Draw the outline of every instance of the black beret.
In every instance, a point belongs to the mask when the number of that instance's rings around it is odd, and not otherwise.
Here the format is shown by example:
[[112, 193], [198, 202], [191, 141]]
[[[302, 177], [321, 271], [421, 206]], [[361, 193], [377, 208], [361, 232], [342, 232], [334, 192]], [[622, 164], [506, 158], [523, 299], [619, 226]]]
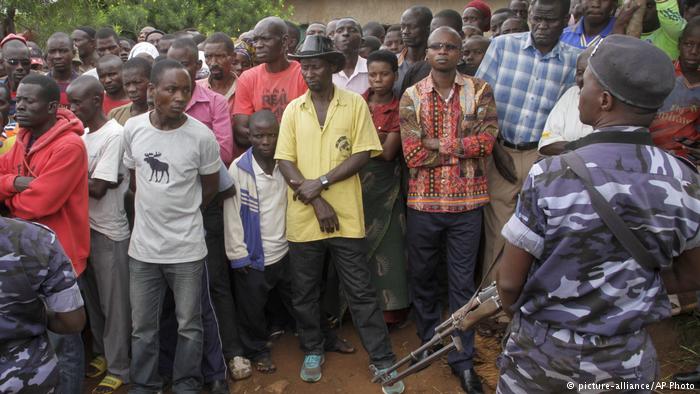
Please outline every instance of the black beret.
[[604, 90], [608, 91], [617, 99], [631, 106], [647, 109], [659, 109], [676, 84], [674, 67], [669, 57], [661, 50], [650, 43], [630, 36], [622, 35], [610, 35], [599, 42], [594, 49], [589, 60], [588, 67], [596, 78]]

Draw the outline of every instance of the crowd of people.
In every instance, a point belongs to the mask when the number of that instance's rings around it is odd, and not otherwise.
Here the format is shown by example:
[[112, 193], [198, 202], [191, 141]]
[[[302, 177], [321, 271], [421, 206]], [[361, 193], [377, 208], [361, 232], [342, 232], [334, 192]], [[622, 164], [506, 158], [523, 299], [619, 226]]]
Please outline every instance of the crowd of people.
[[[55, 32], [40, 46], [15, 33], [0, 41], [3, 79], [0, 85], [0, 209], [0, 246], [0, 393], [82, 393], [85, 377], [102, 379], [92, 393], [109, 394], [128, 384], [129, 392], [228, 393], [231, 382], [277, 371], [271, 350], [280, 334], [296, 333], [303, 353], [298, 376], [308, 384], [322, 380], [325, 352], [355, 353], [355, 346], [335, 333], [347, 310], [375, 373], [396, 376], [390, 331], [413, 319], [420, 342], [428, 343], [444, 316], [466, 304], [483, 284], [496, 280], [504, 312], [498, 319], [510, 322], [499, 365], [498, 393], [557, 393], [570, 391], [569, 382], [648, 384], [658, 379], [656, 353], [644, 327], [671, 315], [668, 295], [700, 289], [700, 16], [700, 0], [647, 0], [642, 20], [638, 2], [609, 0], [512, 0], [507, 8], [492, 10], [484, 0], [472, 0], [460, 11], [411, 6], [393, 26], [346, 17], [301, 26], [270, 15], [235, 39], [221, 31], [207, 36], [193, 29], [167, 33], [147, 25], [133, 41], [108, 28], [78, 27], [71, 32]], [[462, 348], [447, 355], [456, 382], [466, 393], [483, 393], [482, 382], [474, 368], [474, 330], [459, 332]], [[407, 388], [401, 380], [380, 386], [385, 394], [401, 393]], [[700, 372], [678, 376], [679, 381], [700, 384]], [[439, 350], [439, 345], [415, 356], [419, 361]]]

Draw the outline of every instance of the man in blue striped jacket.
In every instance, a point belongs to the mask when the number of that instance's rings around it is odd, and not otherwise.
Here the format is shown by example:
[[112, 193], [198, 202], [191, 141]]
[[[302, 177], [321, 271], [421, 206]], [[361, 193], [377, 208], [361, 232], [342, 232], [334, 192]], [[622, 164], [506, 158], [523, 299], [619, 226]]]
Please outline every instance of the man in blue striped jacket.
[[257, 370], [264, 373], [271, 373], [276, 370], [267, 347], [268, 333], [265, 315], [265, 306], [270, 291], [276, 287], [288, 311], [291, 311], [291, 282], [288, 273], [288, 245], [286, 237], [286, 220], [287, 186], [274, 158], [279, 128], [275, 115], [268, 109], [255, 112], [250, 118], [250, 141], [252, 145], [244, 154], [234, 161], [229, 170], [237, 191], [236, 195], [224, 201], [224, 219], [226, 252], [234, 272], [234, 289], [241, 326], [241, 338], [247, 357], [253, 361]]

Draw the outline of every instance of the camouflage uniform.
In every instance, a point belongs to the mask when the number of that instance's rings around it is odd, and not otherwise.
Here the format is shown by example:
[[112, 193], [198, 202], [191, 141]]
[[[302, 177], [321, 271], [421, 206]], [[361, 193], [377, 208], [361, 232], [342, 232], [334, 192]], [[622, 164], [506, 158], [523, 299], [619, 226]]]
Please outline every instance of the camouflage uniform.
[[[652, 382], [657, 372], [654, 348], [645, 330], [645, 326], [670, 316], [671, 308], [660, 275], [639, 265], [616, 239], [596, 213], [581, 181], [556, 156], [536, 163], [532, 168], [522, 190], [516, 212], [503, 229], [503, 235], [512, 244], [536, 256], [520, 297], [514, 306], [515, 315], [509, 338], [499, 361], [501, 376], [498, 386], [498, 393], [572, 392], [566, 386], [567, 382], [581, 383]], [[577, 152], [587, 164], [594, 184], [655, 258], [661, 269], [668, 268], [674, 258], [686, 250], [700, 247], [700, 179], [694, 170], [659, 148], [646, 145], [595, 142], [598, 136], [594, 133], [581, 140]], [[610, 127], [600, 131], [625, 132], [649, 132], [636, 127]]]
[[57, 360], [47, 338], [46, 329], [46, 309], [58, 312], [68, 312], [80, 308], [83, 304], [70, 260], [65, 254], [54, 233], [42, 225], [0, 217], [0, 393], [52, 393], [58, 384]]

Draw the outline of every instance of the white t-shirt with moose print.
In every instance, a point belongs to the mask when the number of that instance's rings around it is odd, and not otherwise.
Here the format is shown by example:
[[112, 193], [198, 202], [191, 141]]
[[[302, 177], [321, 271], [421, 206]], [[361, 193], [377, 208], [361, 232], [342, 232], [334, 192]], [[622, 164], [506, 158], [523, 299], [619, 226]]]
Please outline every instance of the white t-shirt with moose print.
[[219, 157], [219, 146], [211, 130], [202, 123], [189, 116], [182, 126], [174, 130], [159, 130], [151, 124], [149, 112], [127, 120], [124, 129], [124, 163], [127, 168], [135, 170], [136, 183], [135, 206], [135, 221], [129, 249], [129, 256], [142, 262], [167, 264], [191, 262], [202, 259], [208, 254], [204, 238], [203, 220], [200, 210], [202, 191], [200, 176], [217, 173], [221, 165]]

